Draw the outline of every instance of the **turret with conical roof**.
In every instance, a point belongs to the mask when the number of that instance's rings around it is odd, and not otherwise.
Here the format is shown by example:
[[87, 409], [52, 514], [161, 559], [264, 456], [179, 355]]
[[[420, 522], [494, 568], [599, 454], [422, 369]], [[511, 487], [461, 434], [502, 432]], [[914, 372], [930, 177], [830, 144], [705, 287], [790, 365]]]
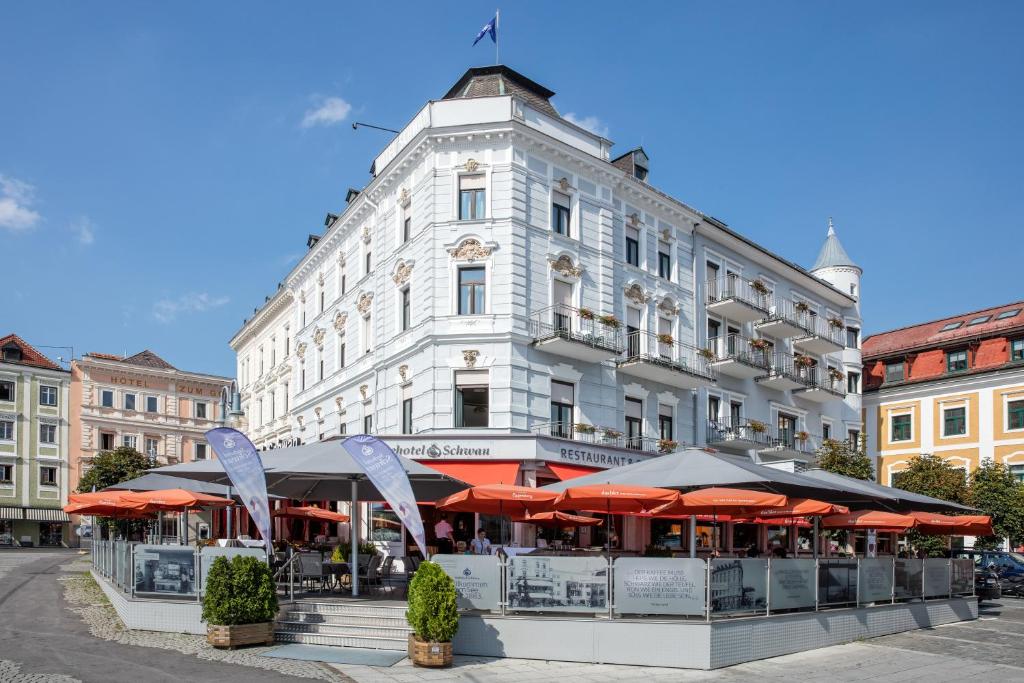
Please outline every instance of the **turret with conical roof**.
[[853, 261], [840, 242], [833, 225], [831, 216], [828, 223], [828, 230], [826, 239], [811, 270], [813, 272], [825, 268], [839, 267], [856, 268], [859, 272], [861, 269]]

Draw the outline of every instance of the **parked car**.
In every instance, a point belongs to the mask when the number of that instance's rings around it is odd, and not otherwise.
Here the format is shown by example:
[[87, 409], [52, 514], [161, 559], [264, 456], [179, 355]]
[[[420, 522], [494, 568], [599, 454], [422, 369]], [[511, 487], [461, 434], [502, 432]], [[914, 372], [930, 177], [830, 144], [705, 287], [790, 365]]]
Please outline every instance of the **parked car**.
[[994, 564], [1002, 578], [1019, 577], [1024, 577], [1024, 554], [1014, 552], [995, 550], [959, 549], [953, 551], [953, 558], [968, 558], [973, 560], [976, 567], [989, 567]]
[[980, 601], [984, 599], [998, 599], [1004, 594], [1020, 597], [1024, 597], [1024, 555], [1014, 552], [994, 550], [960, 549], [953, 551], [953, 557], [972, 559], [976, 566], [975, 582], [976, 592]]

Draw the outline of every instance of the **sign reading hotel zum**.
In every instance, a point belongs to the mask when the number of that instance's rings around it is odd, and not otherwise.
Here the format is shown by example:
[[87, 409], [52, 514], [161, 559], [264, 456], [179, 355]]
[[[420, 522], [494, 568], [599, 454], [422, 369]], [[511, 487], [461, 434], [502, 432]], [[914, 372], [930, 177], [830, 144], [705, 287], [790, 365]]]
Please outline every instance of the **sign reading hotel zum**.
[[[110, 373], [109, 378], [110, 384], [146, 389], [169, 390], [169, 383], [160, 378], [160, 381], [151, 385], [149, 379], [136, 377], [125, 374]], [[204, 387], [197, 384], [190, 384], [178, 382], [175, 387], [176, 393], [189, 395], [219, 397], [220, 393], [220, 387]], [[101, 380], [93, 380], [102, 382]]]
[[617, 467], [648, 459], [646, 454], [589, 444], [541, 437], [493, 436], [482, 438], [454, 435], [450, 437], [439, 435], [434, 439], [384, 437], [385, 442], [400, 456], [412, 459], [515, 460], [535, 459], [602, 468]]

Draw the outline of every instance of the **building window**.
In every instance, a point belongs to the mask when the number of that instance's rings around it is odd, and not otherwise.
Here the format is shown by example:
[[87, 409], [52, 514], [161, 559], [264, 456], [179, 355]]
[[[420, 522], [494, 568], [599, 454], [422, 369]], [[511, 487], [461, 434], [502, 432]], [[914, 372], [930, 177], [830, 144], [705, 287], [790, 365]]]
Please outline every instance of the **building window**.
[[908, 441], [912, 440], [912, 415], [908, 414], [891, 416], [891, 436], [890, 441], [895, 442]]
[[730, 401], [730, 409], [729, 413], [730, 425], [734, 427], [742, 423], [742, 410], [743, 404], [736, 401]]
[[831, 439], [831, 424], [827, 422], [822, 422], [822, 435], [823, 441]]
[[401, 434], [413, 434], [413, 400], [410, 394], [411, 387], [407, 386], [402, 389], [403, 396], [402, 405], [402, 417]]
[[158, 397], [154, 396], [145, 396], [145, 409], [147, 413], [154, 413], [158, 412]]
[[[325, 292], [321, 287], [319, 294], [319, 312], [322, 313], [325, 308]], [[271, 364], [273, 367], [273, 362]]]
[[639, 230], [632, 227], [627, 227], [625, 243], [626, 249], [626, 262], [631, 265], [639, 267]]
[[663, 440], [674, 440], [674, 423], [673, 410], [672, 406], [666, 405], [659, 405], [659, 437]]
[[196, 443], [194, 446], [194, 456], [195, 460], [203, 460], [207, 459], [207, 444], [203, 443]]
[[0, 420], [0, 440], [5, 441], [12, 441], [14, 438], [14, 422], [11, 420]]
[[860, 332], [859, 328], [851, 327], [846, 327], [846, 344], [847, 348], [855, 349], [859, 347], [859, 336]]
[[411, 303], [410, 288], [406, 287], [401, 290], [401, 331], [408, 331], [411, 326]]
[[363, 320], [362, 331], [363, 337], [362, 342], [364, 353], [370, 353], [372, 349], [372, 321], [370, 315], [366, 315]]
[[903, 381], [905, 374], [905, 367], [902, 361], [890, 363], [885, 363], [885, 376], [884, 381], [887, 383]]
[[23, 360], [23, 354], [21, 348], [16, 345], [13, 342], [3, 347], [2, 352], [2, 359], [5, 361], [20, 362]]
[[50, 466], [40, 466], [39, 471], [40, 485], [45, 486], [57, 486], [57, 468]]
[[158, 439], [153, 437], [146, 437], [144, 441], [145, 447], [145, 453], [147, 456], [155, 458], [158, 452]]
[[115, 435], [111, 433], [100, 433], [100, 451], [112, 451], [115, 447]]
[[1007, 422], [1009, 430], [1013, 430], [1024, 429], [1024, 400], [1018, 400], [1014, 401], [1009, 401], [1007, 405], [1007, 413], [1008, 417]]
[[13, 465], [9, 464], [0, 464], [0, 484], [11, 484], [13, 481]]
[[56, 443], [56, 425], [47, 423], [40, 423], [39, 428], [39, 439], [41, 444], [49, 444], [51, 445]]
[[965, 350], [947, 352], [947, 372], [958, 372], [968, 370], [968, 352]]
[[464, 315], [485, 314], [486, 271], [484, 267], [467, 267], [458, 269], [458, 315]]
[[669, 252], [670, 246], [661, 242], [659, 245], [658, 264], [658, 276], [670, 281], [671, 281], [671, 257]]
[[111, 390], [101, 390], [101, 406], [108, 408], [113, 408], [114, 404], [114, 392]]
[[282, 397], [282, 403], [283, 411], [286, 415], [289, 409], [289, 384], [285, 383], [283, 388]]
[[322, 381], [324, 377], [325, 368], [325, 364], [322, 355], [322, 353], [318, 363], [318, 381]]
[[1010, 361], [1024, 361], [1024, 339], [1011, 340], [1010, 349]]
[[15, 383], [11, 381], [0, 381], [0, 401], [9, 402], [15, 401]]
[[847, 375], [847, 393], [854, 394], [860, 393], [860, 373], [848, 372]]
[[721, 399], [717, 396], [708, 395], [708, 412], [707, 416], [709, 421], [716, 423], [718, 422], [720, 414]]
[[261, 377], [264, 373], [264, 359], [265, 355], [264, 353], [264, 349], [261, 345], [258, 350], [259, 363], [258, 368], [259, 368], [259, 372], [258, 376]]
[[272, 337], [270, 341], [270, 364], [271, 368], [276, 367], [276, 347], [277, 349], [276, 341], [276, 337]]
[[485, 206], [486, 200], [485, 177], [483, 174], [459, 176], [459, 220], [481, 220], [485, 218]]
[[372, 267], [372, 252], [368, 249], [365, 254], [365, 274], [368, 275], [371, 273]]
[[340, 422], [339, 427], [339, 434], [342, 435], [346, 435], [347, 433], [347, 424], [344, 422]]
[[943, 436], [947, 437], [956, 436], [962, 436], [966, 434], [966, 407], [960, 407], [948, 408], [943, 411]]
[[554, 192], [552, 203], [552, 231], [558, 234], [568, 236], [570, 232], [570, 224], [571, 214], [570, 207], [571, 205], [569, 197], [559, 192]]
[[488, 373], [484, 371], [465, 371], [455, 373], [456, 394], [455, 399], [455, 417], [454, 421], [457, 428], [484, 428], [489, 426], [489, 386]]
[[411, 213], [409, 207], [407, 206], [402, 209], [402, 243], [408, 242], [411, 238]]
[[347, 290], [347, 280], [346, 275], [343, 271], [340, 278], [340, 292], [343, 297]]
[[344, 336], [339, 336], [338, 341], [338, 365], [339, 369], [344, 368], [346, 361], [345, 354], [346, 356], [346, 344]]
[[575, 389], [573, 384], [566, 382], [551, 380], [551, 388], [550, 407], [551, 435], [563, 438], [571, 438], [573, 433], [574, 415], [574, 397]]
[[637, 450], [642, 449], [643, 439], [643, 422], [642, 418], [643, 410], [642, 400], [629, 397], [625, 397], [625, 426], [626, 448]]
[[286, 326], [284, 330], [284, 356], [287, 357], [290, 355], [290, 327]]
[[132, 393], [125, 393], [123, 399], [123, 405], [125, 410], [135, 411], [136, 407], [136, 395]]
[[204, 402], [194, 402], [194, 417], [198, 419], [208, 419], [207, 408], [207, 404]]
[[778, 439], [781, 443], [791, 448], [795, 447], [795, 437], [797, 429], [797, 417], [779, 412], [777, 420]]
[[373, 418], [372, 414], [364, 416], [363, 425], [363, 434], [371, 434], [373, 429]]
[[122, 446], [127, 448], [136, 449], [137, 447], [137, 436], [133, 435], [122, 435]]
[[39, 402], [41, 406], [57, 406], [57, 387], [54, 386], [40, 385]]

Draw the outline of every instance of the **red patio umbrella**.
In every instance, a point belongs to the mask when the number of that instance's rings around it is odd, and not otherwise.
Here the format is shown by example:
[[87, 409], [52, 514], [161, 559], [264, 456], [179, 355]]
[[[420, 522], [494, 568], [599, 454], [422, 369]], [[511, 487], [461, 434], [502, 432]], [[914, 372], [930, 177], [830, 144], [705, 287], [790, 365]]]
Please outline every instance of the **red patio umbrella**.
[[845, 506], [807, 498], [790, 498], [786, 505], [775, 508], [766, 508], [758, 511], [757, 516], [761, 518], [778, 517], [791, 517], [818, 516], [834, 514], [849, 514], [849, 508]]
[[602, 521], [598, 518], [576, 515], [560, 511], [551, 511], [547, 512], [541, 512], [521, 518], [513, 518], [513, 522], [527, 523], [545, 526], [560, 527], [595, 526], [600, 525]]
[[824, 528], [850, 529], [871, 529], [891, 531], [904, 531], [917, 525], [917, 521], [913, 516], [880, 511], [868, 510], [861, 510], [843, 514], [839, 514], [823, 517], [821, 521]]
[[606, 542], [609, 552], [611, 551], [611, 517], [612, 513], [637, 514], [648, 513], [654, 509], [677, 501], [680, 495], [677, 490], [631, 485], [600, 484], [566, 488], [551, 505], [554, 510], [572, 510], [594, 512], [606, 514]]
[[346, 515], [328, 510], [312, 506], [295, 506], [277, 509], [272, 512], [272, 516], [279, 517], [297, 518], [339, 523], [349, 521], [350, 517]]
[[63, 507], [64, 511], [69, 514], [92, 515], [105, 517], [136, 518], [146, 517], [146, 513], [137, 509], [137, 505], [123, 500], [123, 491], [98, 491], [87, 493], [73, 493], [68, 496], [69, 503]]
[[956, 535], [989, 536], [994, 534], [990, 516], [982, 515], [962, 515], [958, 516], [924, 512], [912, 512], [908, 514], [917, 521], [916, 529], [923, 533], [933, 535]]
[[788, 504], [787, 496], [768, 492], [722, 487], [710, 487], [681, 494], [678, 499], [654, 510], [653, 514], [681, 514], [685, 515], [729, 513], [746, 515], [757, 514], [760, 510], [768, 508], [778, 508]]
[[795, 526], [801, 528], [810, 528], [814, 525], [804, 517], [764, 517], [758, 516], [753, 518], [736, 518], [731, 521], [737, 523], [741, 523], [762, 525], [769, 526]]
[[469, 488], [436, 501], [437, 510], [456, 512], [471, 512], [501, 515], [515, 515], [519, 516], [549, 510], [552, 503], [559, 497], [559, 493], [530, 487], [504, 484], [488, 484]]
[[183, 489], [168, 489], [162, 490], [135, 492], [124, 492], [123, 500], [137, 509], [148, 511], [174, 511], [192, 508], [210, 508], [225, 507], [235, 504], [231, 499], [219, 497]]

